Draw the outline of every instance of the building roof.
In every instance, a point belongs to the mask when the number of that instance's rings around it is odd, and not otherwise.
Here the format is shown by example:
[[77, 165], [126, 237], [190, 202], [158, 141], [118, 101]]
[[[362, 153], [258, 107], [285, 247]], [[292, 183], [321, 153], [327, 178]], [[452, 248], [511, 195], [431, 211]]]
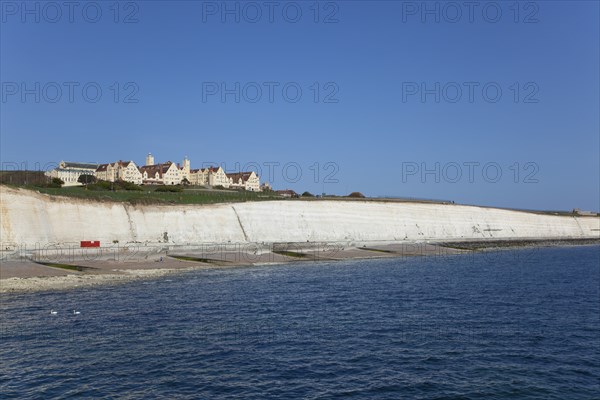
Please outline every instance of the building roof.
[[125, 168], [126, 168], [134, 161], [123, 161], [121, 160], [114, 163], [115, 166], [119, 166]]
[[132, 162], [134, 161], [117, 161], [117, 162], [105, 164], [101, 164], [97, 166], [96, 171], [97, 172], [103, 172], [107, 171], [109, 167], [116, 167], [127, 168], [132, 163], [135, 167], [135, 163]]
[[61, 167], [54, 169], [57, 171], [59, 171], [67, 173], [71, 173], [88, 174], [92, 174], [96, 171], [90, 169], [66, 168], [59, 168]]
[[62, 164], [64, 164], [63, 168], [78, 169], [92, 169], [96, 170], [98, 166], [98, 164], [92, 163], [72, 162], [63, 161]]
[[163, 174], [165, 174], [171, 166], [172, 162], [168, 161], [167, 163], [161, 164], [149, 165], [137, 167], [142, 174], [147, 171], [148, 177], [153, 177], [158, 173], [160, 178], [162, 178]]
[[202, 170], [210, 173], [217, 173], [221, 168], [220, 166], [214, 167], [215, 166], [211, 166], [209, 167]]
[[227, 174], [226, 173], [227, 177], [232, 179], [234, 183], [237, 183], [241, 179], [243, 183], [247, 182], [253, 173], [253, 171], [249, 171], [251, 172], [242, 172]]

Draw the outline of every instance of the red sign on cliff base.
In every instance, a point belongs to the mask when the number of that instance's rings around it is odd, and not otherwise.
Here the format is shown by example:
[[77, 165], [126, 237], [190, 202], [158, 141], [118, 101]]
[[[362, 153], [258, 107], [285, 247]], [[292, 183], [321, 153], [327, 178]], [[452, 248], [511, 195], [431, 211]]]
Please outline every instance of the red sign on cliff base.
[[100, 241], [81, 241], [80, 243], [80, 247], [100, 247]]

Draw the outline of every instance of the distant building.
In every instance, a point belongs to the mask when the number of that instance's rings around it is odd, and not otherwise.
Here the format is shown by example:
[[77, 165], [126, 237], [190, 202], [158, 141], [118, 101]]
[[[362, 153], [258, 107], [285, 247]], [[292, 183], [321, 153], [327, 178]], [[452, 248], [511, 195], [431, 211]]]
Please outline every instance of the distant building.
[[116, 171], [116, 176], [117, 180], [121, 180], [132, 183], [137, 184], [142, 184], [143, 180], [142, 175], [137, 166], [133, 161], [128, 161], [126, 162], [120, 161], [113, 164], [113, 167]]
[[[190, 176], [189, 180], [192, 185], [196, 185], [200, 186], [204, 185], [215, 186], [221, 186], [225, 188], [231, 188], [233, 180], [230, 176], [233, 174], [226, 174], [222, 167], [215, 167], [211, 166], [211, 167], [200, 169], [194, 169], [190, 170], [189, 176]], [[235, 187], [241, 187], [244, 185], [242, 184]]]
[[58, 178], [65, 182], [63, 186], [75, 186], [82, 185], [77, 181], [81, 175], [90, 175], [95, 176], [95, 172], [99, 164], [89, 163], [73, 162], [61, 161], [58, 167], [46, 173], [46, 175], [52, 178]]
[[100, 164], [95, 172], [96, 179], [112, 182], [120, 180], [137, 184], [142, 184], [143, 180], [142, 175], [135, 163], [132, 161], [118, 161], [111, 164]]
[[258, 175], [253, 171], [248, 172], [242, 172], [236, 173], [226, 174], [230, 181], [230, 188], [240, 188], [244, 189], [248, 191], [260, 191], [260, 183]]
[[573, 208], [573, 213], [577, 215], [584, 216], [596, 216], [597, 214], [596, 212], [590, 211], [586, 211], [576, 208], [574, 210]]
[[190, 182], [191, 165], [190, 161], [187, 156], [185, 156], [181, 167], [179, 168], [180, 172], [181, 180], [186, 179]]
[[298, 198], [299, 196], [295, 191], [288, 189], [284, 190], [277, 190], [276, 193], [281, 196], [287, 198]]
[[228, 177], [221, 166], [218, 167], [211, 167], [207, 168], [207, 173], [208, 185], [213, 186], [222, 186], [225, 188], [230, 188], [230, 181]]
[[206, 185], [240, 189], [251, 191], [271, 190], [271, 186], [267, 183], [261, 186], [259, 177], [254, 171], [231, 173], [227, 174], [222, 167], [218, 166], [201, 169], [191, 169], [191, 162], [186, 155], [181, 165], [168, 161], [164, 163], [155, 163], [155, 159], [152, 153], [148, 153], [145, 159], [145, 166], [138, 167], [133, 161], [120, 161], [102, 164], [76, 163], [61, 161], [59, 167], [45, 175], [62, 179], [66, 186], [79, 185], [77, 181], [82, 174], [94, 175], [96, 179], [111, 182], [120, 180], [138, 184], [179, 185], [186, 181], [193, 185], [201, 186]]
[[97, 180], [108, 181], [114, 181], [114, 175], [112, 167], [112, 165], [108, 163], [104, 164], [100, 164], [97, 168], [95, 172], [95, 176]]
[[182, 180], [181, 171], [178, 165], [176, 165], [169, 161], [163, 165], [162, 179], [165, 185], [175, 185], [180, 184]]
[[191, 185], [200, 186], [207, 185], [208, 183], [208, 169], [192, 169], [189, 173], [189, 177], [188, 179]]
[[155, 158], [150, 152], [146, 157], [146, 164], [138, 169], [141, 175], [142, 182], [146, 184], [155, 184], [174, 185], [181, 184], [184, 179], [185, 179], [191, 182], [191, 163], [187, 156], [184, 159], [182, 165], [169, 161], [162, 163], [155, 164]]
[[147, 184], [172, 185], [180, 184], [182, 180], [181, 174], [179, 169], [175, 164], [170, 161], [163, 164], [147, 165], [138, 168], [142, 176], [142, 183]]

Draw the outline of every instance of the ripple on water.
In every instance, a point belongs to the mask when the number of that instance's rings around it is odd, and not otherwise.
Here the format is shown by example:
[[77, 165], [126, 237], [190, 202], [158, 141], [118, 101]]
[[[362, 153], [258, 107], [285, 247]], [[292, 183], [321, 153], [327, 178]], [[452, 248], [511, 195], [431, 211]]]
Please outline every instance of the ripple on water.
[[[535, 253], [536, 259], [515, 257], [514, 251], [495, 254], [493, 258], [484, 255], [447, 258], [430, 257], [205, 270], [179, 276], [112, 287], [98, 287], [66, 292], [8, 295], [1, 297], [0, 392], [7, 398], [74, 397], [142, 397], [347, 398], [478, 398], [587, 399], [597, 397], [600, 372], [599, 246], [588, 247], [543, 249]], [[60, 311], [50, 316], [49, 309]]]

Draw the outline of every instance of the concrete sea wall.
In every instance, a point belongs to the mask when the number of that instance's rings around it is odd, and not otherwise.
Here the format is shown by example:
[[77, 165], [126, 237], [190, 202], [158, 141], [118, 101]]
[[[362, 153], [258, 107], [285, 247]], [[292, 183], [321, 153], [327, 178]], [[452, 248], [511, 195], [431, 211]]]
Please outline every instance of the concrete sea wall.
[[99, 240], [103, 246], [111, 245], [117, 240], [120, 244], [133, 243], [188, 245], [212, 243], [333, 242], [364, 243], [370, 242], [523, 239], [559, 239], [598, 238], [600, 234], [600, 218], [544, 215], [524, 212], [473, 206], [411, 203], [359, 201], [272, 201], [209, 205], [136, 206], [124, 203], [97, 202], [45, 195], [30, 191], [9, 188], [1, 186], [1, 235], [2, 249], [11, 246], [33, 248], [51, 243], [77, 243], [83, 240]]

